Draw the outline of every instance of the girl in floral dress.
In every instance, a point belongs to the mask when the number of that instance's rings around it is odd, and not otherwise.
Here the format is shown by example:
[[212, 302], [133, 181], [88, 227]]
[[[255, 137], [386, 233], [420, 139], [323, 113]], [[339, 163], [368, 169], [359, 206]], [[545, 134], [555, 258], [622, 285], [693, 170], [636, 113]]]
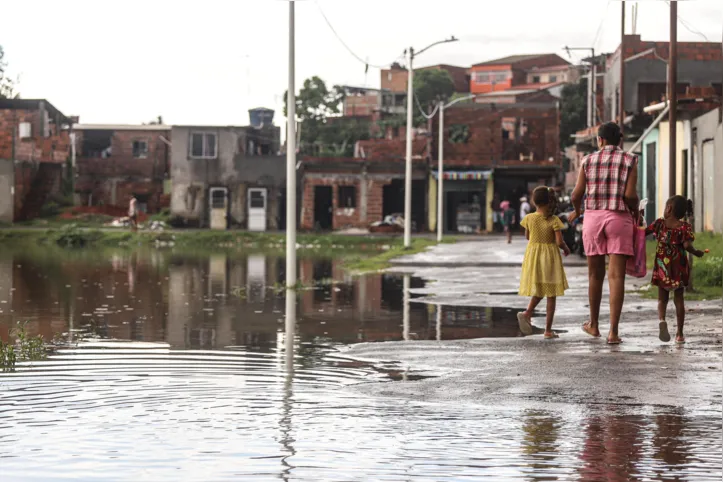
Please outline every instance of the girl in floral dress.
[[664, 212], [664, 216], [646, 228], [646, 235], [654, 234], [658, 242], [653, 270], [652, 284], [658, 287], [659, 339], [667, 343], [671, 339], [666, 322], [666, 313], [671, 291], [674, 293], [674, 303], [676, 308], [677, 322], [676, 343], [684, 343], [685, 339], [683, 331], [685, 314], [684, 297], [684, 292], [690, 281], [690, 267], [687, 252], [701, 258], [705, 253], [693, 247], [694, 236], [692, 225], [682, 220], [692, 214], [693, 206], [691, 201], [686, 199], [682, 196], [674, 196], [667, 201]]

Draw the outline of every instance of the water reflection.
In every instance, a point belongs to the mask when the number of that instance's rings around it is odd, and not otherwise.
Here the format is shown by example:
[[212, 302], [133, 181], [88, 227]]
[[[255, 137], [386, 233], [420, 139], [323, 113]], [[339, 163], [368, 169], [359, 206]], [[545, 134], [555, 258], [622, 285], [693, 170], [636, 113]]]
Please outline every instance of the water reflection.
[[[40, 334], [48, 340], [61, 332], [71, 339], [91, 336], [134, 341], [164, 341], [178, 348], [212, 349], [241, 345], [263, 351], [272, 349], [282, 328], [285, 296], [274, 289], [284, 281], [285, 264], [283, 259], [261, 255], [186, 257], [166, 252], [152, 251], [100, 257], [78, 252], [68, 259], [24, 253], [0, 253], [0, 337], [6, 339], [9, 328], [17, 321], [29, 321], [27, 328], [31, 334]], [[305, 286], [297, 295], [298, 335], [302, 343], [319, 346], [340, 343], [421, 339], [436, 340], [520, 335], [512, 311], [503, 308], [456, 307], [429, 305], [414, 297], [412, 290], [425, 286], [420, 278], [383, 274], [351, 277], [345, 272], [338, 261], [329, 259], [300, 259], [299, 264], [300, 282]]]
[[123, 480], [417, 480], [676, 480], [695, 481], [720, 480], [721, 419], [695, 416], [682, 410], [636, 416], [617, 413], [615, 406], [576, 410], [521, 411], [506, 407], [493, 409], [453, 403], [433, 404], [366, 398], [343, 388], [351, 384], [415, 377], [339, 357], [332, 345], [360, 340], [417, 339], [440, 340], [468, 336], [517, 336], [515, 322], [504, 308], [466, 308], [420, 304], [412, 295], [422, 280], [395, 276], [347, 277], [335, 261], [300, 260], [300, 275], [307, 286], [316, 279], [319, 288], [277, 293], [271, 288], [284, 279], [282, 260], [266, 257], [180, 257], [167, 254], [65, 259], [0, 255], [0, 331], [28, 318], [37, 333], [65, 333], [76, 337], [46, 361], [20, 365], [16, 373], [0, 375], [0, 446], [3, 480], [96, 480], [98, 472]]

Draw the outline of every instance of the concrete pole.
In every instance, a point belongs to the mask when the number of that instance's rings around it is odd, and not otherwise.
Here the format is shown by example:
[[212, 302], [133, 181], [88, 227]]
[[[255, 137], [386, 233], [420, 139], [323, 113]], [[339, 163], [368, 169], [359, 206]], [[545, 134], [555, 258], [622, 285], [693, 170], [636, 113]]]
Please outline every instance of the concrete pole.
[[670, 38], [669, 51], [668, 74], [668, 98], [670, 107], [669, 118], [669, 197], [674, 196], [677, 190], [677, 181], [676, 176], [677, 164], [676, 160], [677, 148], [676, 142], [677, 134], [677, 1], [670, 1]]
[[285, 365], [287, 376], [292, 378], [294, 369], [295, 327], [296, 329], [296, 304], [297, 294], [295, 290], [290, 289], [286, 291], [285, 310], [285, 344], [284, 348], [285, 354]]
[[594, 125], [593, 116], [593, 93], [594, 71], [594, 65], [591, 61], [589, 72], [587, 91], [587, 127], [589, 128]]
[[[626, 3], [624, 0], [621, 2], [622, 6], [621, 26], [620, 63], [620, 71], [619, 94], [620, 98], [619, 105], [619, 123], [621, 134], [624, 132], [625, 106], [625, 29], [625, 23]], [[621, 148], [624, 148], [624, 135], [621, 138]]]
[[286, 182], [287, 190], [286, 208], [287, 212], [286, 239], [286, 275], [287, 299], [290, 295], [289, 290], [295, 288], [297, 275], [296, 270], [296, 181], [296, 151], [295, 78], [295, 1], [289, 1], [289, 55], [288, 64], [289, 70], [287, 104], [287, 119], [288, 123], [287, 132], [287, 178]]
[[444, 225], [443, 221], [444, 197], [443, 183], [444, 173], [443, 169], [444, 149], [444, 102], [440, 100], [439, 107], [439, 123], [438, 128], [439, 132], [438, 143], [438, 173], [437, 206], [437, 243], [442, 242], [443, 236], [443, 229]]
[[414, 103], [413, 92], [413, 64], [414, 52], [411, 46], [408, 51], [408, 80], [407, 103], [406, 151], [404, 202], [404, 247], [408, 249], [411, 245], [411, 222], [412, 186], [412, 152], [413, 118], [413, 107]]
[[596, 99], [597, 99], [596, 64], [595, 51], [593, 47], [592, 52], [592, 56], [593, 60], [591, 66], [591, 100], [592, 98], [591, 113], [592, 121], [591, 126], [597, 125], [597, 108]]
[[403, 278], [403, 341], [409, 341], [410, 335], [410, 292], [409, 294], [410, 286], [410, 275], [404, 275]]

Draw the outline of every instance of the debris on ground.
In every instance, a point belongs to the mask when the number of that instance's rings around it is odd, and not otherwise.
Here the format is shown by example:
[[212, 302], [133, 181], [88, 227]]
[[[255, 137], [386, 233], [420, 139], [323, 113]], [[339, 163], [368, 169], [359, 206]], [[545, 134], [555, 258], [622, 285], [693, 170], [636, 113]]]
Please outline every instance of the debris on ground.
[[383, 220], [372, 223], [369, 228], [369, 232], [374, 233], [398, 233], [404, 231], [404, 219], [402, 215], [397, 213], [385, 216]]

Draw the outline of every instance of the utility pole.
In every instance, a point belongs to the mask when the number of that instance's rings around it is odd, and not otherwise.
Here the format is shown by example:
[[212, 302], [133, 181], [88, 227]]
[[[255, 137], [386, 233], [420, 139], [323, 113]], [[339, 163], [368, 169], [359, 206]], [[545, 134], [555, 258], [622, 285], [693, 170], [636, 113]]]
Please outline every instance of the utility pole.
[[[294, 289], [296, 284], [296, 163], [296, 134], [295, 57], [295, 1], [289, 1], [289, 52], [288, 65], [289, 71], [287, 101], [287, 150], [286, 211], [286, 277], [287, 299], [289, 296], [289, 290]], [[295, 316], [295, 312], [287, 315]], [[287, 310], [290, 308], [287, 303]]]
[[444, 195], [443, 182], [444, 176], [443, 167], [444, 145], [444, 101], [440, 99], [439, 106], [438, 143], [438, 168], [437, 213], [437, 218], [436, 222], [437, 226], [437, 241], [438, 243], [442, 242], [444, 226], [443, 225], [443, 199]]
[[[407, 111], [406, 148], [405, 179], [405, 190], [404, 195], [405, 199], [404, 208], [404, 248], [409, 248], [411, 245], [411, 222], [412, 186], [412, 157], [413, 115], [414, 103], [413, 80], [413, 62], [415, 55], [414, 49], [411, 46], [406, 52], [408, 60]], [[440, 44], [454, 42], [459, 40], [453, 36], [448, 39], [435, 42], [417, 52], [416, 55], [421, 54], [430, 48]]]
[[412, 176], [412, 151], [413, 129], [413, 109], [414, 103], [413, 94], [413, 67], [414, 51], [411, 46], [407, 51], [408, 62], [407, 110], [406, 145], [405, 180], [404, 226], [404, 247], [408, 249], [411, 245], [411, 230]]
[[596, 87], [596, 61], [594, 48], [580, 47], [571, 48], [565, 45], [564, 49], [568, 52], [569, 56], [571, 50], [591, 50], [591, 55], [590, 68], [588, 74], [589, 76], [587, 90], [587, 127], [589, 128], [593, 126], [597, 123], [597, 116], [596, 95], [597, 91]]
[[[620, 56], [620, 77], [619, 94], [620, 98], [619, 109], [619, 123], [621, 134], [625, 133], [624, 132], [625, 108], [625, 30], [625, 25], [626, 3], [624, 0], [620, 3], [622, 4], [621, 19], [621, 33]], [[621, 135], [621, 148], [624, 148], [624, 135]]]
[[677, 164], [676, 160], [677, 148], [676, 142], [677, 134], [677, 1], [670, 1], [670, 36], [669, 51], [668, 74], [668, 101], [670, 106], [669, 115], [669, 197], [674, 196], [677, 190], [677, 181], [676, 176]]

